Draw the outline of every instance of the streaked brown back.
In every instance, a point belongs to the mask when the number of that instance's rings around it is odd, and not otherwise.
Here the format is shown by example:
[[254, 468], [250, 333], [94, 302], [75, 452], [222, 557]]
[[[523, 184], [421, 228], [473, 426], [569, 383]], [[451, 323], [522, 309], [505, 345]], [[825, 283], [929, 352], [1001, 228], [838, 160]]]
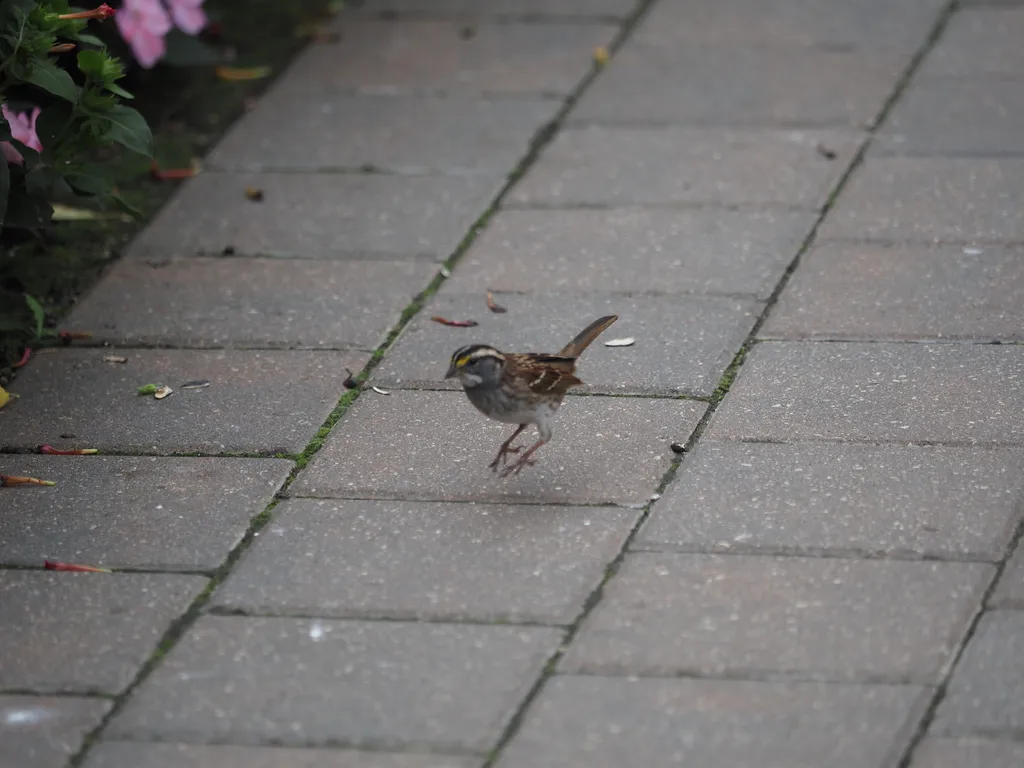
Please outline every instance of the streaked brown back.
[[506, 366], [514, 366], [514, 372], [528, 382], [527, 386], [534, 392], [540, 394], [564, 394], [569, 388], [583, 384], [574, 374], [575, 359], [560, 356], [532, 354], [516, 354], [506, 353]]

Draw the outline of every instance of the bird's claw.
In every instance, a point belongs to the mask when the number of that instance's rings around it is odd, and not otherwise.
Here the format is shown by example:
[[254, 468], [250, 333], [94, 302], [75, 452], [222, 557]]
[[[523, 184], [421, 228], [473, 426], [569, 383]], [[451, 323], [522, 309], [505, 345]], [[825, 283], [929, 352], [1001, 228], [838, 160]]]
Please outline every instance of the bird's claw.
[[531, 466], [535, 464], [535, 459], [524, 457], [513, 464], [503, 469], [500, 476], [505, 478], [512, 474], [518, 475], [525, 466]]
[[518, 447], [505, 447], [499, 450], [498, 454], [489, 466], [494, 472], [497, 472], [499, 463], [508, 464], [508, 454], [520, 453], [522, 447], [516, 446]]

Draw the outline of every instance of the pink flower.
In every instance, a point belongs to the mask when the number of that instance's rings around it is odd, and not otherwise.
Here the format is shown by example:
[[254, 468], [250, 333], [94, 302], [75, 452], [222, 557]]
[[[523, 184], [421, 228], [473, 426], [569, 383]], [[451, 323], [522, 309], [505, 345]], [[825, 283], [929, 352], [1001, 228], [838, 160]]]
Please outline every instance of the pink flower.
[[[4, 104], [0, 108], [4, 118], [8, 122], [13, 139], [38, 152], [42, 152], [43, 147], [36, 133], [36, 121], [41, 111], [40, 107], [35, 107], [31, 113], [15, 113]], [[11, 142], [0, 142], [0, 150], [10, 164], [23, 165], [23, 157]]]
[[165, 55], [166, 47], [164, 38], [172, 26], [170, 19], [160, 0], [125, 0], [115, 20], [122, 36], [129, 44], [137, 61], [145, 68], [150, 68]]
[[196, 35], [207, 25], [207, 18], [201, 7], [206, 0], [167, 0], [171, 14], [177, 27], [189, 35]]

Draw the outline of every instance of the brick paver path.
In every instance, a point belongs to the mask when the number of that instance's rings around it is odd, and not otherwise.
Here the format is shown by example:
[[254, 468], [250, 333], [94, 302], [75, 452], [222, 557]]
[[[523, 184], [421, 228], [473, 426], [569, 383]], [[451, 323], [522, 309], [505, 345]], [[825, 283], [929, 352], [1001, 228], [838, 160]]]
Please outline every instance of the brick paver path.
[[[1007, 768], [1024, 765], [1024, 549], [1015, 553], [1024, 479], [1024, 2], [920, 0], [373, 0], [338, 17], [339, 42], [310, 47], [210, 155], [205, 172], [187, 184], [66, 322], [107, 344], [40, 353], [11, 387], [22, 397], [0, 414], [0, 472], [51, 477], [57, 486], [0, 491], [0, 767], [5, 768], [659, 768]], [[635, 337], [633, 347], [591, 347], [581, 365], [588, 388], [569, 399], [535, 468], [505, 481], [485, 469], [506, 428], [486, 422], [441, 377], [453, 348], [480, 339], [508, 349], [556, 350], [589, 321], [608, 311], [621, 315], [608, 337]], [[112, 575], [44, 572], [43, 557], [113, 567]], [[26, 455], [40, 444], [103, 449], [98, 458]], [[162, 402], [134, 393], [150, 381], [178, 390]], [[473, 330], [439, 326], [431, 315], [479, 321]], [[360, 390], [345, 390], [346, 368], [362, 372]], [[486, 289], [508, 312], [488, 312]]]

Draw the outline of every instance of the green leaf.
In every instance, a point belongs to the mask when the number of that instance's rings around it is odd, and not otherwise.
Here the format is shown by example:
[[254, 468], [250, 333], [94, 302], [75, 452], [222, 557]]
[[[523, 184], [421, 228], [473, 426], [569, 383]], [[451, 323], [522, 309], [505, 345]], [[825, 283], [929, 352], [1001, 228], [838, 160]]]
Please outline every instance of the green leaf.
[[115, 192], [110, 192], [109, 196], [120, 209], [134, 218], [140, 221], [144, 219], [143, 214], [136, 208], [129, 203], [119, 194]]
[[61, 135], [72, 118], [71, 107], [63, 102], [56, 102], [50, 106], [44, 107], [36, 123], [36, 131], [42, 145], [49, 150], [54, 150], [57, 137]]
[[79, 42], [100, 47], [104, 47], [104, 42], [99, 38], [91, 34], [79, 34], [75, 36]]
[[64, 179], [75, 191], [89, 195], [101, 195], [109, 193], [112, 189], [113, 185], [110, 179], [104, 176], [80, 172], [72, 172], [64, 175]]
[[28, 82], [72, 103], [78, 102], [78, 88], [68, 73], [49, 60], [37, 62], [27, 78]]
[[95, 50], [83, 50], [78, 53], [77, 60], [79, 69], [87, 76], [95, 80], [102, 82], [104, 78], [105, 63], [106, 57], [102, 52]]
[[123, 89], [115, 83], [112, 82], [105, 85], [105, 88], [112, 93], [126, 99], [134, 99], [134, 96], [130, 93]]
[[33, 315], [35, 323], [35, 338], [41, 338], [43, 335], [44, 326], [46, 314], [45, 310], [39, 301], [28, 293], [23, 294], [28, 306]]
[[140, 113], [133, 109], [120, 105], [111, 108], [104, 116], [107, 122], [106, 136], [130, 150], [147, 157], [152, 157], [152, 133], [147, 123]]
[[0, 227], [3, 226], [7, 208], [10, 189], [10, 175], [9, 166], [5, 158], [0, 155], [0, 186]]

